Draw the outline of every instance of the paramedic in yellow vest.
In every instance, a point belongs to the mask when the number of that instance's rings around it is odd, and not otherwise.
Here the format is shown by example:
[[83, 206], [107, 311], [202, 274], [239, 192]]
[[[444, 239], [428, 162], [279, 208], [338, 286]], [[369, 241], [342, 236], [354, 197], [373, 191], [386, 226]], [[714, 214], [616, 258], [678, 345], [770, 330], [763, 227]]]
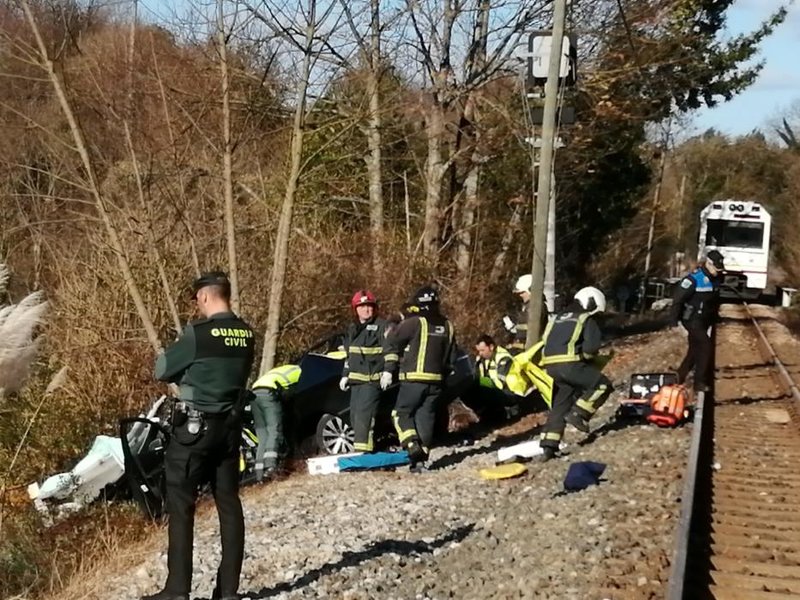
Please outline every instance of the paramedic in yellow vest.
[[487, 334], [483, 334], [476, 340], [475, 350], [478, 356], [477, 366], [477, 370], [479, 378], [479, 383], [481, 387], [503, 390], [505, 386], [505, 378], [511, 365], [513, 358], [509, 351], [503, 347], [496, 345], [494, 339]]
[[567, 423], [584, 433], [589, 433], [589, 420], [600, 406], [605, 402], [613, 390], [610, 380], [591, 363], [601, 346], [602, 336], [600, 329], [592, 315], [605, 311], [606, 301], [602, 292], [595, 287], [586, 287], [577, 292], [565, 311], [559, 313], [548, 323], [543, 336], [542, 357], [540, 363], [554, 380], [555, 394], [548, 419], [543, 428], [540, 443], [543, 453], [538, 460], [544, 462], [555, 457]]
[[252, 390], [255, 396], [251, 403], [251, 407], [258, 441], [255, 466], [256, 480], [260, 482], [265, 478], [274, 474], [278, 464], [279, 452], [284, 441], [283, 420], [283, 413], [281, 399], [283, 392], [298, 382], [302, 371], [299, 366], [292, 364], [286, 364], [272, 369], [259, 378], [253, 385]]

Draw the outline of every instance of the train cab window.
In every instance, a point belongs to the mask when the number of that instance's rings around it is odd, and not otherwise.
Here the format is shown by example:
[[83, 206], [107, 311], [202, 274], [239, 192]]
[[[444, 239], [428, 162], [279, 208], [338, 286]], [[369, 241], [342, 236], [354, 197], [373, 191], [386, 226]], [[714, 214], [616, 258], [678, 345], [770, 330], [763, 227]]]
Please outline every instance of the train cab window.
[[764, 224], [759, 222], [734, 221], [709, 219], [707, 223], [705, 244], [713, 246], [730, 246], [744, 248], [762, 248], [764, 236]]

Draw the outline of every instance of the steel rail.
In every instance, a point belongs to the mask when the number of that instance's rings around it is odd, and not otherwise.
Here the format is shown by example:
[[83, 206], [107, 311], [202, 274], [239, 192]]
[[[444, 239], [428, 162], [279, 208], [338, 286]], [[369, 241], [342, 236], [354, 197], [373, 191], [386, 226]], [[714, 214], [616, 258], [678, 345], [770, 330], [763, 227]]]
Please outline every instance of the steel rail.
[[794, 400], [800, 404], [800, 389], [793, 379], [788, 371], [775, 352], [773, 347], [768, 340], [762, 328], [747, 303], [743, 302], [746, 312], [754, 325], [764, 346], [764, 348], [768, 353], [771, 364], [777, 368], [785, 385], [787, 386]]
[[671, 561], [671, 568], [666, 598], [668, 600], [681, 600], [685, 597], [686, 577], [690, 546], [690, 537], [697, 494], [698, 472], [700, 465], [701, 454], [706, 436], [703, 431], [710, 431], [710, 424], [703, 418], [706, 396], [705, 392], [699, 392], [697, 398], [685, 480], [681, 500], [681, 509], [676, 532], [676, 538]]
[[[681, 500], [682, 504], [673, 552], [666, 596], [666, 600], [683, 600], [689, 598], [688, 567], [691, 550], [690, 540], [693, 532], [702, 516], [697, 513], [702, 509], [698, 500], [703, 482], [700, 478], [701, 469], [710, 470], [710, 461], [713, 451], [713, 393], [709, 395], [698, 393], [694, 423], [683, 490]], [[747, 302], [742, 301], [749, 320], [754, 325], [766, 354], [765, 358], [767, 364], [776, 368], [784, 385], [789, 389], [794, 400], [800, 405], [800, 389], [778, 356]]]

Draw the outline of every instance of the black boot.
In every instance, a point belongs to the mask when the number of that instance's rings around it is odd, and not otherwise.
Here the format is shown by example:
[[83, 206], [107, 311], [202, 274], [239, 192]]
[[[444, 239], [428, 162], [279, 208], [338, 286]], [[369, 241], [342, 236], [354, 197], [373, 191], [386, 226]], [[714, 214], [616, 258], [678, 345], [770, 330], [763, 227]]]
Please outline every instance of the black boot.
[[546, 447], [542, 447], [542, 454], [538, 455], [531, 460], [531, 462], [536, 463], [544, 463], [550, 461], [556, 457], [556, 449], [548, 446], [544, 446]]
[[571, 411], [565, 418], [566, 423], [571, 425], [581, 432], [587, 434], [590, 432], [589, 420], [585, 417], [581, 415], [574, 411]]
[[141, 600], [189, 600], [189, 594], [174, 594], [163, 590], [151, 595], [145, 595], [141, 597]]
[[424, 463], [428, 458], [428, 454], [419, 442], [415, 440], [410, 440], [407, 445], [406, 448], [411, 464]]

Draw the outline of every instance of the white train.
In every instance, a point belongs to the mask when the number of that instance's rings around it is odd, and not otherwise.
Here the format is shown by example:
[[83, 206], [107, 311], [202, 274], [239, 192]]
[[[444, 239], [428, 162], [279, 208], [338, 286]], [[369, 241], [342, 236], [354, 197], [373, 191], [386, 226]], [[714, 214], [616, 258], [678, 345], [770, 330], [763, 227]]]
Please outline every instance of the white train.
[[757, 296], [767, 288], [767, 277], [770, 249], [771, 217], [767, 210], [758, 202], [729, 199], [722, 201], [714, 201], [701, 211], [698, 250], [698, 261], [710, 250], [717, 249], [722, 253], [725, 259], [725, 284], [736, 289], [739, 293], [747, 297]]

